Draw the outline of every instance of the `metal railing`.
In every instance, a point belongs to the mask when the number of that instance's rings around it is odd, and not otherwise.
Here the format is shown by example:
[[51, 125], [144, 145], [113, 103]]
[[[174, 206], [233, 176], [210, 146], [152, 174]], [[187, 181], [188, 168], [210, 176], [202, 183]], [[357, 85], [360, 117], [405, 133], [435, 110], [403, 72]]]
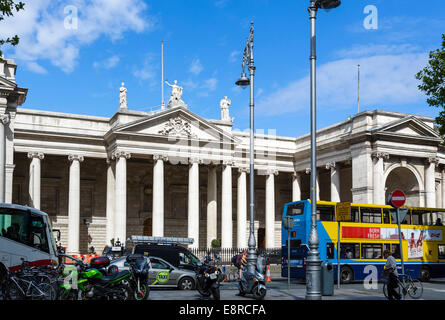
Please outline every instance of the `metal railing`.
[[[215, 255], [220, 258], [221, 265], [230, 265], [232, 264], [231, 260], [234, 255], [238, 254], [244, 250], [248, 251], [248, 248], [190, 248], [189, 250], [202, 261], [203, 261], [209, 251], [213, 260]], [[257, 250], [259, 255], [263, 254], [267, 257], [268, 264], [281, 264], [281, 248], [259, 248]]]

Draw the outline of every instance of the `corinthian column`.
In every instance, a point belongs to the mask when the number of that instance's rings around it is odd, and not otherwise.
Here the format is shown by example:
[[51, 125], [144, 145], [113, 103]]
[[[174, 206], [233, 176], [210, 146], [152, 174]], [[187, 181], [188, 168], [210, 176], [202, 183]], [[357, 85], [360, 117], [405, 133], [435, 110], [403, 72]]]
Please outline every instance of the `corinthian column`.
[[217, 185], [216, 166], [210, 165], [208, 169], [207, 197], [207, 247], [211, 247], [211, 241], [217, 238]]
[[374, 164], [373, 167], [373, 183], [374, 187], [373, 194], [373, 198], [374, 204], [379, 204], [383, 205], [386, 203], [385, 198], [384, 174], [384, 160], [389, 158], [389, 154], [384, 152], [373, 152], [372, 156]]
[[0, 115], [0, 203], [4, 203], [5, 201], [5, 188], [6, 182], [5, 178], [6, 152], [6, 142], [5, 127], [9, 121], [9, 115], [5, 114], [1, 114], [3, 115]]
[[229, 161], [224, 161], [223, 165], [222, 174], [222, 198], [221, 231], [221, 248], [231, 248], [233, 244], [232, 219], [232, 168], [233, 162]]
[[436, 166], [438, 166], [439, 161], [437, 157], [429, 157], [426, 163], [425, 170], [425, 185], [426, 207], [435, 207], [436, 205], [435, 182], [435, 170]]
[[266, 242], [266, 248], [274, 248], [275, 234], [275, 186], [274, 179], [275, 175], [279, 175], [277, 170], [269, 170], [267, 173], [265, 191], [266, 195], [265, 208], [265, 224], [266, 230], [265, 234]]
[[115, 222], [115, 171], [116, 170], [115, 161], [112, 161], [111, 158], [107, 158], [107, 192], [106, 215], [106, 244], [110, 244], [110, 240], [114, 238]]
[[300, 201], [301, 199], [301, 174], [297, 172], [294, 172], [292, 175], [292, 201]]
[[194, 239], [194, 243], [188, 246], [191, 248], [199, 248], [199, 165], [200, 159], [189, 159], [189, 174], [188, 197], [188, 237]]
[[37, 152], [29, 152], [27, 157], [31, 159], [29, 170], [29, 205], [39, 210], [40, 210], [41, 200], [41, 162], [44, 158], [44, 154]]
[[69, 176], [69, 193], [68, 216], [68, 250], [69, 254], [79, 254], [79, 243], [80, 221], [80, 162], [83, 162], [84, 157], [79, 155], [69, 155], [68, 160], [70, 161]]
[[155, 155], [153, 157], [154, 162], [153, 173], [153, 205], [152, 224], [153, 228], [152, 233], [153, 236], [164, 237], [164, 161], [168, 160], [167, 156]]
[[118, 240], [124, 245], [126, 241], [126, 229], [127, 221], [126, 220], [127, 212], [127, 160], [131, 158], [131, 153], [122, 151], [112, 153], [112, 159], [116, 159], [116, 168], [115, 191], [115, 224], [114, 237], [115, 241]]
[[331, 196], [331, 201], [334, 202], [340, 202], [340, 174], [339, 170], [337, 170], [336, 164], [335, 162], [331, 162], [327, 164], [326, 165], [326, 169], [330, 170], [331, 184], [330, 192]]
[[248, 244], [247, 243], [247, 233], [246, 235], [247, 227], [247, 199], [246, 178], [246, 174], [250, 170], [247, 168], [238, 168], [239, 174], [237, 184], [237, 248], [246, 248]]

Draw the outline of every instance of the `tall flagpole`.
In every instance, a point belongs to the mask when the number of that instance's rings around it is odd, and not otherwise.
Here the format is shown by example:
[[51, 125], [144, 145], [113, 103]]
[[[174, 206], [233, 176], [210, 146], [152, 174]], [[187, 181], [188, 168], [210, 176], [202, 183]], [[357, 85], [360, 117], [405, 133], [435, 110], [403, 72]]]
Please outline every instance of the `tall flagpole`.
[[360, 64], [358, 64], [358, 102], [357, 100], [358, 104], [358, 114], [360, 111], [359, 112], [360, 108], [360, 106], [359, 108], [360, 104]]
[[162, 94], [161, 101], [161, 108], [162, 110], [165, 109], [164, 98], [164, 47], [163, 42], [162, 40], [161, 49], [161, 71], [161, 78], [162, 76], [161, 83], [161, 90]]

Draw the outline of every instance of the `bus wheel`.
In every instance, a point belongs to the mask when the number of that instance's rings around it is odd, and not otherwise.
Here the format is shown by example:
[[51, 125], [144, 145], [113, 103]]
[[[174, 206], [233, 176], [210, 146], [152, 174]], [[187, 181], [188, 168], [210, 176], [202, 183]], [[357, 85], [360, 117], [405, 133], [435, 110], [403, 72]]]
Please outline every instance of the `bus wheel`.
[[429, 268], [427, 267], [422, 267], [422, 268], [420, 272], [420, 279], [422, 282], [426, 282], [430, 280], [431, 276], [431, 273]]
[[346, 266], [342, 266], [340, 270], [341, 279], [341, 283], [343, 283], [347, 284], [352, 282], [354, 278], [353, 270], [350, 267]]

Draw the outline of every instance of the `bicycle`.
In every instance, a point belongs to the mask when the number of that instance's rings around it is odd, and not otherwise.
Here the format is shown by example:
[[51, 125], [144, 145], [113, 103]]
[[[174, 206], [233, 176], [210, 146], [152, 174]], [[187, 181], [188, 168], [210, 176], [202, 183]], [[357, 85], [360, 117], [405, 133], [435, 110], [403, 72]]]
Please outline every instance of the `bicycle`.
[[[29, 299], [36, 300], [55, 300], [56, 296], [56, 292], [52, 284], [48, 283], [46, 275], [41, 274], [40, 270], [27, 267], [25, 261], [23, 261], [22, 266], [23, 267], [20, 271], [12, 272], [8, 271], [3, 287], [3, 295], [4, 299], [9, 300]], [[39, 276], [35, 275], [39, 274]]]
[[[422, 296], [423, 292], [423, 286], [421, 282], [417, 279], [412, 279], [411, 274], [415, 270], [407, 270], [408, 274], [400, 274], [397, 278], [398, 285], [395, 290], [404, 300], [407, 293], [412, 299], [418, 299]], [[387, 283], [385, 283], [383, 287], [383, 292], [386, 298], [388, 298]], [[406, 279], [403, 281], [400, 279]], [[400, 292], [400, 291], [402, 291], [402, 296]]]

